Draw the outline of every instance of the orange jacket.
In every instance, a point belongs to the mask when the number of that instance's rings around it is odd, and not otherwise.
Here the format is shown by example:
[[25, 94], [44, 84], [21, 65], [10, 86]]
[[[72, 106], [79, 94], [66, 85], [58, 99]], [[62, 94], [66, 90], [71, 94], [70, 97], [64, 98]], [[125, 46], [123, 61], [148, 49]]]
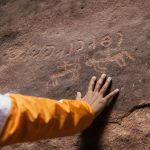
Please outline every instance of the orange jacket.
[[92, 109], [90, 105], [86, 102], [82, 100], [69, 100], [65, 99], [60, 101], [58, 101], [51, 99], [41, 97], [27, 96], [15, 93], [9, 93], [11, 94], [0, 95], [0, 145], [6, 145], [21, 142], [35, 141], [35, 140], [51, 138], [72, 135], [81, 131], [87, 128], [92, 122], [94, 118], [94, 114]]

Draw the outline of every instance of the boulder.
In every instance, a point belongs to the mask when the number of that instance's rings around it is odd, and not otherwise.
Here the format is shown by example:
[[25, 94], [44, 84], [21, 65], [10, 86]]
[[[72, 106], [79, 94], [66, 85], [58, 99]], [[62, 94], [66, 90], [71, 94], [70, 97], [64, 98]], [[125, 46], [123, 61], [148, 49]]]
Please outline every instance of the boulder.
[[64, 98], [74, 99], [78, 90], [84, 95], [87, 89], [87, 86], [91, 76], [95, 75], [99, 78], [102, 73], [105, 73], [113, 78], [112, 89], [119, 88], [120, 94], [105, 110], [94, 122], [89, 128], [82, 133], [74, 136], [40, 141], [32, 143], [15, 144], [11, 146], [3, 147], [2, 150], [9, 149], [49, 149], [54, 150], [58, 149], [83, 150], [95, 150], [99, 149], [110, 150], [125, 150], [140, 149], [150, 150], [150, 10], [150, 0], [136, 0], [132, 1], [126, 0], [122, 1], [110, 0], [75, 0], [25, 0], [0, 0], [0, 89], [1, 93], [12, 92], [16, 92], [29, 95], [53, 98], [57, 100]]

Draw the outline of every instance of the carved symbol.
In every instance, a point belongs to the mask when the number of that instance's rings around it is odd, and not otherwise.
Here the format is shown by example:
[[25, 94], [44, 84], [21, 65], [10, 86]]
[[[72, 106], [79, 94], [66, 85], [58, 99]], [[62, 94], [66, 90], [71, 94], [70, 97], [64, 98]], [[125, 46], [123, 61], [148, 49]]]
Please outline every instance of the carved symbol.
[[123, 41], [123, 34], [120, 32], [117, 33], [117, 34], [119, 37], [118, 44], [117, 42], [117, 46], [119, 49]]
[[98, 60], [94, 58], [88, 59], [85, 64], [88, 66], [93, 67], [95, 71], [99, 72], [104, 71], [107, 69], [104, 65], [109, 63], [112, 62], [116, 63], [120, 68], [127, 66], [126, 58], [130, 59], [132, 61], [136, 60], [126, 51], [125, 50], [121, 50], [121, 48], [120, 48], [123, 41], [123, 34], [120, 32], [117, 33], [117, 34], [119, 38], [119, 39], [117, 43], [117, 47], [112, 49], [113, 48], [109, 49], [108, 48], [112, 43], [112, 38], [108, 35], [107, 35], [102, 38], [101, 45], [107, 48], [105, 52], [106, 53], [106, 57], [103, 57], [99, 60]]
[[26, 57], [26, 53], [24, 52], [22, 52], [19, 56], [19, 57], [24, 58]]
[[96, 41], [94, 36], [91, 43], [90, 41], [88, 48], [91, 49], [95, 49], [96, 47]]
[[57, 58], [63, 58], [63, 57], [65, 54], [64, 50], [59, 50], [61, 51], [56, 52], [56, 54], [55, 54]]
[[21, 61], [26, 62], [27, 60], [26, 54], [27, 56], [26, 52], [22, 52], [21, 54], [20, 52], [19, 58]]
[[33, 57], [35, 57], [39, 55], [40, 51], [39, 49], [33, 49], [32, 51], [31, 49], [31, 54], [29, 54]]
[[55, 50], [55, 46], [48, 46], [47, 48], [42, 51], [42, 54], [44, 58], [51, 57], [54, 55]]
[[105, 71], [106, 69], [106, 67], [101, 66], [105, 64], [105, 63], [114, 62], [120, 67], [121, 67], [121, 68], [126, 66], [127, 64], [125, 60], [125, 56], [126, 57], [133, 61], [136, 60], [126, 51], [122, 51], [118, 53], [113, 55], [114, 56], [109, 55], [104, 58], [99, 59], [101, 60], [97, 60], [94, 58], [90, 59], [85, 63], [86, 65], [92, 67], [90, 66], [94, 67], [94, 70], [98, 72]]
[[77, 42], [78, 46], [78, 47], [75, 51], [74, 45], [76, 44], [70, 43], [70, 47], [68, 51], [67, 50], [63, 50], [56, 52], [56, 57], [60, 58], [64, 58], [62, 57], [67, 56], [71, 54], [72, 53], [76, 53], [77, 51], [77, 53], [83, 50], [85, 46], [85, 45], [84, 41], [78, 40]]
[[8, 59], [16, 59], [18, 57], [22, 56], [24, 52], [21, 51], [23, 50], [16, 48], [18, 47], [14, 48], [11, 48], [6, 51], [3, 55], [4, 57], [8, 57]]
[[84, 48], [84, 43], [85, 45], [84, 41], [80, 40], [78, 40], [78, 42], [80, 45], [78, 49], [76, 51], [78, 52], [83, 50]]
[[112, 43], [112, 38], [108, 35], [107, 35], [103, 37], [100, 44], [104, 47], [106, 47], [106, 48], [110, 46]]
[[66, 55], [71, 55], [69, 54], [73, 53], [73, 43], [70, 43], [69, 50], [68, 50]]
[[[74, 81], [78, 79], [79, 79], [79, 71], [81, 68], [80, 63], [79, 65], [79, 60], [75, 61], [77, 62], [71, 64], [65, 61], [64, 60], [63, 65], [57, 67], [57, 69], [58, 69], [60, 73], [57, 73], [53, 75], [50, 77], [50, 81], [48, 82], [51, 82], [53, 87], [59, 86], [58, 85], [62, 82], [60, 81], [66, 80], [64, 81], [69, 81], [73, 80]], [[60, 71], [61, 69], [61, 73]]]
[[88, 66], [91, 67], [93, 67], [96, 72], [99, 72], [107, 70], [107, 68], [102, 66], [101, 67], [101, 63], [104, 61], [97, 60], [93, 58], [92, 58], [88, 60], [84, 63]]
[[124, 57], [126, 57], [133, 61], [136, 60], [126, 51], [121, 51], [121, 52], [112, 56], [108, 57], [109, 61], [111, 62], [115, 62], [120, 66], [118, 67], [122, 67], [120, 68], [127, 66], [127, 64]]

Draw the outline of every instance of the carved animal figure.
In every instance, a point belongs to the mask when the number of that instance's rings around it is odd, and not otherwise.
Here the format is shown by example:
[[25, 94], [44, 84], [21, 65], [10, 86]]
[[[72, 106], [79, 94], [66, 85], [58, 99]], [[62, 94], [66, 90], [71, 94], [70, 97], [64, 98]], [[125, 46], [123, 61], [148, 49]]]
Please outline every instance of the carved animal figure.
[[125, 58], [127, 58], [133, 61], [134, 61], [134, 58], [126, 51], [122, 51], [116, 54], [110, 55], [110, 54], [105, 57], [106, 58], [101, 58], [98, 60], [97, 60], [94, 58], [92, 58], [86, 61], [86, 63], [85, 63], [87, 66], [94, 67], [94, 69], [98, 72], [104, 71], [108, 69], [107, 68], [103, 66], [105, 64], [111, 62], [115, 62], [120, 68], [121, 66], [121, 68], [126, 66], [127, 64]]
[[51, 82], [54, 87], [58, 86], [61, 81], [64, 80], [70, 81], [71, 80], [75, 80], [79, 79], [79, 71], [81, 68], [80, 64], [76, 62], [76, 63], [69, 64], [68, 62], [64, 62], [64, 64], [58, 67], [58, 70], [60, 70], [60, 69], [64, 71], [61, 71], [58, 73], [51, 76], [50, 79]]

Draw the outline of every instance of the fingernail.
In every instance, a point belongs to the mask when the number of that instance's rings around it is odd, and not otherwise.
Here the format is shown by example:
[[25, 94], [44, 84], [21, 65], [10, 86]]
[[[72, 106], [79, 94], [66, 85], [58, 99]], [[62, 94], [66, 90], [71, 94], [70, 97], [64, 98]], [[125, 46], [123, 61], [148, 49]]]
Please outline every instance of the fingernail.
[[117, 92], [119, 92], [119, 89], [114, 90]]
[[113, 78], [110, 77], [108, 77], [108, 81], [109, 81]]
[[102, 77], [106, 77], [106, 74], [102, 74]]
[[96, 76], [93, 76], [92, 79], [96, 79]]

